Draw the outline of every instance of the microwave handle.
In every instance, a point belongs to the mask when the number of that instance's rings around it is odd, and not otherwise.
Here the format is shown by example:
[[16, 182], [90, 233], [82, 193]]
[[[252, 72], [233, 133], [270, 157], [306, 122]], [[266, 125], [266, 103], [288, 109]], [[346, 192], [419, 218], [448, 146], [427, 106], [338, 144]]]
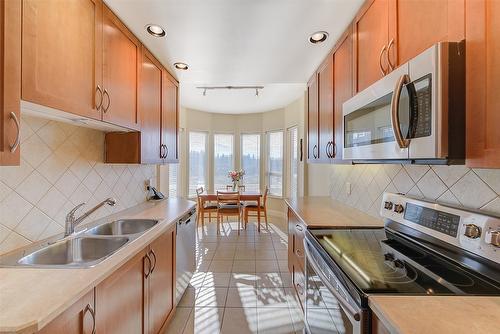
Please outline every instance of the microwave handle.
[[396, 84], [392, 97], [391, 104], [391, 124], [394, 134], [397, 143], [400, 148], [406, 148], [410, 145], [410, 140], [403, 137], [400, 126], [399, 113], [398, 114], [399, 109], [399, 105], [401, 93], [403, 86], [410, 83], [410, 79], [409, 75], [405, 74], [399, 78]]

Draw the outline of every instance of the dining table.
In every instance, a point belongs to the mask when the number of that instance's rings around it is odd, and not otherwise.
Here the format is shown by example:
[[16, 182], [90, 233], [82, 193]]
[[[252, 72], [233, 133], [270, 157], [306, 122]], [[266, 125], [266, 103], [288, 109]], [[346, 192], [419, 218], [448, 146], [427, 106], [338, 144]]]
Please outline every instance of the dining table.
[[[261, 211], [261, 201], [263, 194], [259, 191], [240, 191], [240, 200], [244, 202], [248, 201], [251, 202], [256, 202], [257, 206], [257, 210], [258, 230], [260, 233], [260, 227], [261, 217], [260, 219]], [[201, 203], [199, 210], [202, 210], [201, 215], [203, 218], [203, 209], [206, 202], [217, 202], [217, 191], [206, 191], [199, 195]], [[223, 193], [228, 191], [218, 191]]]

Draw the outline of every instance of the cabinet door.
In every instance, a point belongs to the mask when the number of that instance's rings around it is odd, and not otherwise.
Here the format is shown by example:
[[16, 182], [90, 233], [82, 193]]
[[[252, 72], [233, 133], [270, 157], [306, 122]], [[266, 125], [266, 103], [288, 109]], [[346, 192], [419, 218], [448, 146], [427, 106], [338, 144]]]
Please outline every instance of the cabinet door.
[[150, 245], [150, 254], [153, 259], [153, 265], [151, 274], [148, 279], [149, 283], [149, 333], [158, 333], [172, 310], [174, 303], [174, 297], [175, 272], [174, 268], [175, 246], [175, 228], [171, 228]]
[[162, 92], [163, 96], [162, 103], [162, 117], [161, 121], [162, 127], [162, 143], [164, 146], [165, 161], [170, 162], [178, 162], [178, 87], [178, 82], [164, 69], [163, 76], [163, 83]]
[[309, 81], [308, 86], [308, 106], [307, 119], [308, 123], [307, 142], [308, 148], [307, 152], [308, 158], [308, 162], [313, 162], [317, 161], [318, 155], [319, 133], [319, 127], [318, 120], [319, 122], [318, 109], [318, 83], [316, 73]]
[[327, 58], [321, 66], [318, 72], [319, 90], [319, 113], [318, 111], [319, 119], [318, 123], [319, 125], [319, 142], [318, 146], [319, 148], [318, 152], [319, 158], [318, 160], [322, 162], [329, 162], [332, 157], [332, 147], [334, 139], [333, 126], [334, 128], [334, 84], [333, 79], [334, 61], [332, 55], [328, 55]]
[[2, 75], [0, 78], [0, 165], [19, 165], [20, 159], [20, 149], [19, 145], [20, 133], [19, 123], [20, 119], [21, 70], [21, 0], [0, 0], [0, 72]]
[[143, 51], [140, 82], [140, 111], [142, 120], [141, 131], [141, 155], [143, 163], [157, 163], [162, 162], [160, 154], [160, 138], [161, 130], [160, 126], [162, 107], [162, 67], [158, 61], [145, 49]]
[[22, 27], [22, 99], [28, 101], [82, 116], [101, 120], [101, 114], [97, 107], [101, 103], [102, 96], [96, 87], [102, 88], [101, 79], [101, 68], [102, 4], [101, 0], [81, 0], [65, 1], [43, 0], [23, 0]]
[[339, 46], [336, 50], [334, 56], [334, 110], [334, 132], [335, 138], [333, 151], [335, 162], [342, 161], [343, 155], [343, 115], [342, 107], [344, 102], [353, 96], [352, 91], [353, 84], [352, 67], [353, 52], [352, 45], [352, 37], [351, 32], [349, 30]]
[[142, 333], [144, 326], [144, 303], [145, 287], [144, 282], [145, 272], [149, 272], [149, 267], [145, 268], [145, 263], [144, 259], [146, 251], [144, 249], [96, 287], [95, 303], [96, 305], [96, 332], [109, 334], [136, 333]]
[[40, 330], [37, 334], [92, 334], [95, 323], [95, 321], [94, 288], [84, 296], [76, 302], [60, 315]]
[[387, 71], [388, 67], [386, 51], [388, 42], [388, 0], [372, 0], [367, 2], [358, 15], [355, 20], [355, 26], [356, 60], [356, 82], [357, 92], [361, 91], [369, 86], [384, 76], [382, 68]]
[[[390, 16], [396, 18], [391, 20], [391, 26], [395, 27], [396, 31], [395, 37], [391, 31], [391, 37], [394, 41], [389, 51], [389, 56], [393, 65], [399, 65], [408, 61], [436, 43], [442, 41], [459, 41], [465, 38], [465, 31], [464, 0], [400, 0], [393, 2], [393, 7], [390, 11]], [[414, 29], [418, 26], [418, 30]]]
[[102, 110], [103, 110], [103, 120], [119, 125], [133, 129], [139, 129], [138, 108], [138, 75], [140, 64], [141, 45], [139, 41], [107, 7], [103, 5], [103, 56], [102, 60], [103, 64], [103, 84], [104, 94]]
[[475, 0], [466, 0], [466, 48], [467, 52], [466, 63], [466, 117], [467, 127], [466, 131], [467, 149], [467, 165], [471, 167], [500, 168], [500, 131], [497, 130], [500, 123], [500, 100], [497, 96], [500, 91], [500, 63], [497, 58], [500, 53], [500, 0], [481, 1]]

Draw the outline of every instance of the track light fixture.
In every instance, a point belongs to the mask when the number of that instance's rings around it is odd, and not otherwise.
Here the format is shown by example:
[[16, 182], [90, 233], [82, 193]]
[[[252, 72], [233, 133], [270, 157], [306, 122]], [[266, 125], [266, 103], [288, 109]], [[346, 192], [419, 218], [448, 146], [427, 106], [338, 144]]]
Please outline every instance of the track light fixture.
[[259, 90], [265, 89], [264, 88], [264, 86], [202, 86], [198, 87], [195, 88], [199, 89], [203, 89], [203, 96], [207, 96], [206, 95], [207, 90], [225, 90], [223, 89], [232, 90], [234, 89], [239, 90], [248, 89], [255, 90], [255, 96], [259, 96]]

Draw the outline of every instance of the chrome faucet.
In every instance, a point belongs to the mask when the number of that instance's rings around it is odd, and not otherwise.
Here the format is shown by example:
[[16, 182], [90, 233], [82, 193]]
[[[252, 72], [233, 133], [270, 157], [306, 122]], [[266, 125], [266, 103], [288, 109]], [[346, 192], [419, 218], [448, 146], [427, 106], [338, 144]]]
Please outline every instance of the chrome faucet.
[[87, 203], [82, 203], [78, 205], [74, 208], [66, 215], [65, 226], [65, 237], [66, 237], [74, 233], [75, 227], [81, 223], [85, 219], [94, 212], [106, 204], [112, 206], [116, 205], [116, 200], [113, 198], [107, 198], [107, 199], [98, 204], [94, 207], [86, 212], [78, 218], [75, 218], [75, 214], [78, 209]]

